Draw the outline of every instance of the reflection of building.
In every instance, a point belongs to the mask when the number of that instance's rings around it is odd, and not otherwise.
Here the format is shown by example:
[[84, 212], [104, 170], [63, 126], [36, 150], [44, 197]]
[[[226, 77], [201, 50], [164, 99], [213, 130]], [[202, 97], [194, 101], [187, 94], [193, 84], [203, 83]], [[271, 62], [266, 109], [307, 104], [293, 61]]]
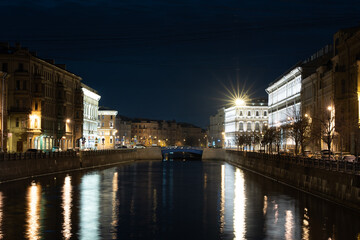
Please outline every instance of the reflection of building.
[[222, 108], [218, 110], [218, 112], [214, 115], [210, 116], [209, 136], [208, 137], [209, 144], [214, 147], [223, 147], [224, 143], [224, 125], [225, 115], [224, 108]]
[[198, 146], [205, 146], [205, 134], [202, 129], [191, 124], [183, 123], [177, 123], [174, 121], [152, 120], [144, 119], [133, 119], [131, 132], [132, 136], [132, 141], [135, 143], [139, 143], [143, 144], [147, 146], [181, 146], [185, 145]]
[[84, 103], [83, 104], [83, 138], [80, 143], [82, 148], [91, 149], [95, 149], [95, 141], [98, 136], [97, 132], [98, 122], [98, 104], [101, 97], [98, 92], [82, 83], [83, 99]]
[[236, 141], [236, 135], [239, 134], [250, 134], [248, 135], [257, 134], [261, 134], [263, 130], [265, 125], [267, 125], [268, 117], [268, 108], [266, 99], [254, 99], [243, 104], [235, 106], [225, 109], [225, 148], [233, 148], [237, 146]]
[[115, 122], [116, 116], [118, 112], [109, 108], [104, 107], [100, 107], [98, 111], [98, 144], [97, 149], [114, 149], [115, 145], [115, 139], [117, 130], [115, 128]]
[[131, 121], [129, 118], [122, 116], [116, 116], [116, 120], [115, 124], [117, 132], [116, 135], [116, 144], [123, 145], [129, 145], [131, 141]]
[[7, 130], [6, 132], [7, 126], [7, 78], [8, 77], [7, 73], [3, 72], [0, 71], [0, 92], [1, 90], [0, 99], [0, 117], [1, 115], [0, 122], [1, 134], [0, 139], [1, 143], [0, 147], [2, 152], [5, 148], [6, 150], [7, 140]]
[[81, 78], [66, 70], [66, 66], [62, 64], [55, 64], [53, 60], [44, 60], [37, 57], [35, 53], [29, 51], [18, 44], [14, 47], [10, 47], [6, 44], [0, 44], [0, 60], [2, 71], [9, 73], [8, 84], [8, 96], [7, 100], [8, 114], [8, 137], [7, 150], [11, 152], [22, 152], [29, 148], [34, 148], [46, 150], [51, 150], [52, 146], [58, 146], [64, 149], [75, 147], [75, 143], [82, 135], [82, 93], [80, 84]]

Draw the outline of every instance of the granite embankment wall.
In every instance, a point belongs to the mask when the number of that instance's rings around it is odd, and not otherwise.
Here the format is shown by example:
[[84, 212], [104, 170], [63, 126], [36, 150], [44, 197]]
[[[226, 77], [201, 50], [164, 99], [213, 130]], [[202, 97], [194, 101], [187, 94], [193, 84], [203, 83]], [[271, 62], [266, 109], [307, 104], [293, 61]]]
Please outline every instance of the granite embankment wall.
[[2, 154], [0, 156], [0, 182], [25, 178], [41, 175], [61, 172], [75, 170], [105, 166], [128, 162], [143, 160], [162, 160], [161, 149], [159, 148], [148, 148], [144, 149], [130, 149], [87, 151], [78, 153], [72, 152], [48, 153], [36, 153]]
[[326, 199], [356, 210], [360, 212], [360, 178], [359, 163], [356, 164], [332, 161], [327, 161], [304, 158], [264, 154], [249, 152], [242, 152], [220, 149], [204, 149], [202, 160], [222, 160], [234, 165], [241, 167], [295, 188]]

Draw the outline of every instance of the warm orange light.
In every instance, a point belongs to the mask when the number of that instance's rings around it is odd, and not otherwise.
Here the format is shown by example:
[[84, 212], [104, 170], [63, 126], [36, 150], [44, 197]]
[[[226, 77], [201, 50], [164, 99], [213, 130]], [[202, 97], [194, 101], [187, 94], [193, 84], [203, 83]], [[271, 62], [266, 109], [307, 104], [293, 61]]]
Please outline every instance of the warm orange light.
[[70, 119], [66, 119], [66, 122], [69, 123], [70, 123]]

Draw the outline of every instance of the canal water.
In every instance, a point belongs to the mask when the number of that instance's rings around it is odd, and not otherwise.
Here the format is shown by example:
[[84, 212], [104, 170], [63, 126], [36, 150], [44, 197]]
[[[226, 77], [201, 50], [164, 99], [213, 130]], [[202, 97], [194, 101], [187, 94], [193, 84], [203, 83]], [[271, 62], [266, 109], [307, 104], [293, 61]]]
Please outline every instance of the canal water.
[[85, 240], [108, 239], [235, 239], [360, 239], [360, 215], [352, 211], [300, 192], [223, 162], [178, 161], [170, 162], [153, 162], [139, 162], [129, 165], [120, 165], [112, 168], [75, 172], [8, 183], [0, 185], [0, 239], [81, 239]]

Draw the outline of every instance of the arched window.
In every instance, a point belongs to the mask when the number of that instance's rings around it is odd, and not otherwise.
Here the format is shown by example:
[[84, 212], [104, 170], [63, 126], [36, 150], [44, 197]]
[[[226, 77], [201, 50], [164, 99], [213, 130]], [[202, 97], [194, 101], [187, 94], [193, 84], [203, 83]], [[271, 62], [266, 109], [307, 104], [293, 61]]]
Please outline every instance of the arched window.
[[247, 131], [251, 131], [252, 130], [251, 127], [251, 123], [249, 121], [247, 124]]
[[242, 116], [243, 116], [243, 112], [241, 110], [239, 115]]
[[249, 110], [248, 112], [248, 116], [251, 116], [251, 112]]
[[256, 116], [259, 116], [259, 112], [257, 110], [256, 112]]
[[243, 131], [244, 130], [243, 127], [243, 122], [240, 122], [239, 125], [239, 131]]
[[267, 112], [265, 110], [264, 112], [264, 116], [267, 116]]
[[259, 131], [260, 130], [260, 126], [258, 122], [256, 122], [255, 125], [255, 131]]

